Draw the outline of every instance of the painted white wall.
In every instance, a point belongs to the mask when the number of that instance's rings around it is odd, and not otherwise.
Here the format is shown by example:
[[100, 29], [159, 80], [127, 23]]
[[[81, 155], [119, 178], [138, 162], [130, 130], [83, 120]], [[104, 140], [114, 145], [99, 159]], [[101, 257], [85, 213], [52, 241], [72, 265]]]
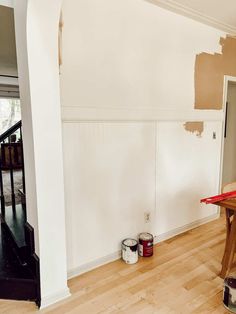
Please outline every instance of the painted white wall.
[[[147, 227], [144, 223], [144, 212], [149, 208], [151, 212], [152, 222], [148, 227], [158, 238], [162, 239], [203, 222], [216, 216], [216, 207], [200, 205], [199, 199], [207, 195], [216, 194], [219, 190], [219, 166], [221, 142], [222, 111], [216, 112], [194, 110], [194, 68], [196, 54], [204, 51], [212, 53], [222, 51], [218, 40], [225, 34], [215, 29], [189, 19], [164, 10], [143, 0], [64, 0], [63, 7], [64, 26], [63, 31], [63, 64], [61, 70], [61, 89], [63, 129], [67, 233], [68, 269], [71, 276], [115, 257], [122, 238], [133, 236]], [[182, 125], [187, 121], [204, 121], [204, 131], [201, 138], [186, 131]], [[211, 139], [214, 131], [217, 135], [217, 140]]]
[[25, 161], [26, 165], [26, 193], [28, 220], [35, 229], [37, 249], [40, 259], [41, 293], [42, 307], [68, 296], [67, 279], [65, 232], [64, 187], [62, 152], [61, 121], [59, 83], [58, 54], [58, 29], [61, 1], [31, 0], [15, 0], [15, 13], [18, 63], [19, 71], [19, 81], [21, 94]]
[[194, 78], [193, 74], [196, 54], [203, 51], [212, 53], [220, 51], [219, 39], [223, 33], [215, 29], [165, 10], [143, 0], [103, 0], [99, 1], [91, 0], [63, 0], [63, 11], [64, 24], [63, 33], [63, 62], [61, 80], [61, 91], [62, 106], [85, 108], [90, 111], [100, 108], [126, 110], [134, 108], [136, 110], [160, 107], [169, 110], [176, 108], [180, 109], [193, 108], [194, 100]]
[[227, 136], [224, 140], [224, 151], [223, 170], [223, 174], [222, 183], [225, 184], [235, 181], [236, 181], [236, 135], [236, 83], [231, 83], [229, 82], [227, 98], [228, 105], [227, 122]]

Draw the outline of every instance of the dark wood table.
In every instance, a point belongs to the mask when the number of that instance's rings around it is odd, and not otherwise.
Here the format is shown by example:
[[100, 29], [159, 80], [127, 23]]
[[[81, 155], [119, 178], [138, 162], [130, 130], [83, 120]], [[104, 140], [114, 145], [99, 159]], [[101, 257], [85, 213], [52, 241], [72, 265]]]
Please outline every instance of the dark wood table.
[[232, 198], [227, 200], [219, 201], [213, 204], [225, 208], [226, 214], [226, 237], [224, 254], [222, 260], [222, 268], [220, 274], [221, 277], [224, 278], [228, 275], [231, 269], [233, 264], [233, 260], [236, 247], [236, 198]]

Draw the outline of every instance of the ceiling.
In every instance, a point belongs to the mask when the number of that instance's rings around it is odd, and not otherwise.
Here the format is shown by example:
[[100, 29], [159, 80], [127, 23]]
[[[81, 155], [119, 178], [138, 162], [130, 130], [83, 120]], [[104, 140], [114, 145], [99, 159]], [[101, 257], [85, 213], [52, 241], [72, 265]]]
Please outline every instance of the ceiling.
[[217, 28], [226, 32], [233, 35], [236, 35], [236, 0], [145, 0], [153, 3], [182, 15], [187, 16], [196, 20]]
[[14, 23], [14, 16], [13, 9], [5, 6], [0, 6], [0, 61], [0, 75], [18, 76], [17, 75], [17, 71], [16, 50], [15, 38]]

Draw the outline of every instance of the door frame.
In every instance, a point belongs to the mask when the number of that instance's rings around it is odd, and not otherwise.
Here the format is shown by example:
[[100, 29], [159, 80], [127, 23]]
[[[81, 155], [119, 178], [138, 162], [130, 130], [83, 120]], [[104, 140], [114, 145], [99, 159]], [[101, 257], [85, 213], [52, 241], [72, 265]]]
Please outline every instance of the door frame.
[[223, 174], [224, 156], [224, 137], [226, 118], [226, 107], [228, 92], [228, 86], [229, 82], [235, 82], [236, 84], [236, 77], [234, 76], [229, 76], [225, 75], [224, 78], [223, 97], [222, 111], [223, 115], [222, 120], [222, 124], [221, 143], [221, 149], [220, 168], [220, 176], [219, 189], [219, 193], [221, 193], [222, 185]]

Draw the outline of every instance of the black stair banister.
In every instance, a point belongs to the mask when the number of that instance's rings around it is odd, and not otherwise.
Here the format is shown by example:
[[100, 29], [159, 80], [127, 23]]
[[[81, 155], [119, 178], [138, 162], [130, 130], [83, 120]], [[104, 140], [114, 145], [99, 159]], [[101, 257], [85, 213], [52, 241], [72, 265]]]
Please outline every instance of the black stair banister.
[[23, 144], [22, 129], [22, 124], [20, 127], [20, 137], [22, 145], [22, 174], [23, 190], [23, 194], [25, 194], [25, 174], [24, 161], [24, 157]]
[[9, 136], [13, 134], [18, 130], [20, 129], [22, 125], [22, 121], [21, 120], [19, 121], [3, 133], [0, 136], [0, 143], [4, 142], [2, 143], [4, 143], [5, 140], [9, 138]]
[[[22, 131], [22, 124], [21, 120], [20, 120], [2, 134], [0, 136], [1, 155], [0, 158], [0, 186], [1, 208], [1, 212], [3, 216], [5, 213], [6, 199], [4, 193], [4, 181], [3, 170], [9, 171], [11, 192], [11, 202], [13, 213], [15, 210], [16, 203], [15, 198], [14, 173], [14, 169], [22, 169], [22, 182], [23, 192], [25, 195], [25, 184], [24, 165], [23, 154]], [[19, 131], [19, 137], [16, 143], [16, 135], [13, 135]]]
[[[0, 229], [0, 257], [5, 256], [4, 263], [0, 263], [0, 299], [30, 300], [35, 302], [40, 307], [40, 274], [39, 259], [35, 253], [34, 242], [34, 230], [27, 221], [25, 197], [25, 179], [23, 150], [22, 127], [21, 120], [0, 135], [0, 198], [1, 202]], [[4, 248], [1, 254], [1, 243]], [[19, 199], [17, 196], [21, 196], [21, 204]], [[18, 188], [15, 187], [18, 182]], [[1, 239], [1, 231], [3, 235]]]
[[15, 197], [14, 178], [13, 167], [12, 158], [13, 156], [12, 155], [13, 147], [9, 146], [8, 148], [9, 152], [10, 170], [10, 179], [11, 187], [11, 191], [12, 207], [14, 213], [16, 209], [15, 206]]
[[2, 215], [5, 215], [5, 199], [3, 185], [3, 180], [1, 166], [1, 159], [0, 162], [0, 191], [1, 207], [1, 211]]

